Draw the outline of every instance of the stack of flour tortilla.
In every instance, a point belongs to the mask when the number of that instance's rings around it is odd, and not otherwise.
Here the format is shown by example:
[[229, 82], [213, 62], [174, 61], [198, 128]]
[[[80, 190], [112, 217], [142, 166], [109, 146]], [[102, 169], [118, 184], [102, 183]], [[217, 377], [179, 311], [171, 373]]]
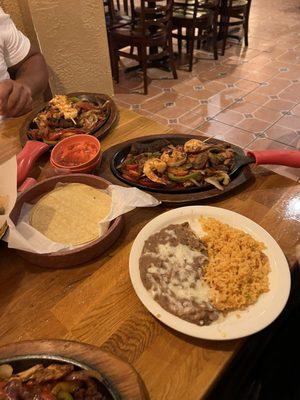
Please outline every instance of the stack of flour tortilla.
[[111, 196], [99, 189], [80, 183], [71, 183], [56, 188], [42, 197], [34, 206], [31, 210], [29, 216], [29, 224], [49, 239], [55, 242], [75, 246], [83, 245], [93, 241], [103, 235], [108, 228], [109, 223], [100, 223], [110, 212], [112, 204]]

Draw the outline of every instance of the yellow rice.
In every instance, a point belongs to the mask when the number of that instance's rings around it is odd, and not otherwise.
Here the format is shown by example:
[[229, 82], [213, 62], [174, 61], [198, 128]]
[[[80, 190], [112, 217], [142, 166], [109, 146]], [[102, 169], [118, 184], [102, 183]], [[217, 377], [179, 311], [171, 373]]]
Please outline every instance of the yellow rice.
[[243, 309], [256, 302], [259, 296], [263, 293], [269, 291], [269, 283], [268, 274], [270, 270], [268, 257], [263, 252], [265, 247], [263, 243], [257, 241], [248, 234], [238, 229], [231, 227], [212, 218], [200, 217], [201, 227], [207, 235], [203, 238], [208, 250], [209, 261], [204, 273], [204, 278], [211, 288], [212, 304], [219, 310], [225, 312], [239, 309]]

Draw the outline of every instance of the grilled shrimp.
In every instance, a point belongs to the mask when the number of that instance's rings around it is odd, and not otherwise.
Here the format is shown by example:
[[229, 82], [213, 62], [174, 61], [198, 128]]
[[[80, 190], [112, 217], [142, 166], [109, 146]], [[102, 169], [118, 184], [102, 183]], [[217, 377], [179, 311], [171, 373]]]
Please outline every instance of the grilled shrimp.
[[200, 140], [196, 139], [189, 139], [184, 145], [184, 151], [187, 153], [197, 153], [207, 148], [208, 146]]
[[165, 162], [158, 158], [151, 158], [145, 162], [143, 168], [143, 172], [146, 176], [149, 179], [154, 182], [165, 185], [169, 182], [167, 178], [163, 176], [158, 176], [158, 174], [162, 174], [166, 171], [167, 165]]
[[175, 148], [171, 150], [164, 151], [160, 158], [163, 161], [170, 167], [177, 167], [182, 165], [186, 162], [187, 158], [187, 155], [182, 151]]

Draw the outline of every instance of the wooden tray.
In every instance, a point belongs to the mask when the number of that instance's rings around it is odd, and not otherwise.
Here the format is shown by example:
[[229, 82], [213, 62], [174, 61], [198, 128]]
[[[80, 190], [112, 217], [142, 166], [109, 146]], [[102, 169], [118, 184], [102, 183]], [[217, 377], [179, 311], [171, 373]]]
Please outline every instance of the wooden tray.
[[[55, 253], [51, 253], [39, 254], [27, 251], [20, 250], [16, 250], [21, 257], [32, 263], [43, 267], [56, 269], [61, 268], [66, 268], [78, 265], [88, 261], [100, 255], [113, 245], [121, 233], [123, 226], [124, 217], [120, 216], [111, 222], [108, 230], [105, 234], [96, 240], [85, 245], [77, 249], [62, 251]], [[66, 175], [61, 175], [46, 179], [29, 188], [18, 196], [15, 206], [10, 214], [11, 220], [16, 224], [18, 220], [22, 207], [24, 203], [34, 203], [43, 195], [54, 189], [57, 183], [83, 183], [101, 189], [106, 189], [110, 182], [94, 175], [82, 174], [70, 174]]]
[[[107, 135], [111, 130], [118, 120], [119, 116], [119, 112], [116, 105], [112, 99], [108, 96], [104, 94], [91, 93], [87, 92], [74, 92], [66, 95], [69, 96], [75, 96], [85, 98], [90, 101], [97, 103], [103, 103], [109, 101], [107, 106], [108, 110], [108, 116], [107, 120], [96, 129], [90, 132], [99, 139], [101, 139]], [[31, 123], [33, 119], [34, 119], [38, 112], [42, 111], [49, 102], [45, 102], [37, 109], [31, 112], [25, 120], [21, 128], [19, 133], [21, 145], [24, 146], [27, 141], [31, 140], [27, 135]]]
[[48, 356], [51, 360], [51, 356], [57, 356], [65, 358], [83, 365], [100, 373], [109, 384], [114, 392], [117, 394], [119, 399], [124, 400], [144, 400], [148, 398], [147, 392], [143, 382], [138, 374], [132, 366], [111, 354], [101, 350], [97, 347], [83, 343], [60, 340], [38, 340], [34, 341], [25, 341], [6, 345], [0, 348], [0, 365], [2, 360], [16, 357], [17, 356], [24, 356], [24, 361], [30, 357], [35, 356], [39, 358], [43, 357], [46, 362]]
[[[145, 191], [164, 203], [170, 205], [178, 205], [192, 203], [198, 203], [205, 200], [222, 196], [229, 193], [249, 180], [253, 177], [251, 170], [249, 166], [243, 166], [228, 186], [225, 186], [223, 192], [215, 188], [208, 188], [207, 190], [203, 190], [187, 193], [166, 193], [148, 190]], [[193, 138], [203, 140], [208, 138], [197, 135], [173, 134], [163, 135], [153, 135], [135, 139], [120, 143], [108, 149], [103, 153], [101, 165], [99, 171], [100, 175], [114, 184], [116, 184], [127, 187], [132, 187], [115, 176], [111, 169], [111, 161], [116, 153], [121, 150], [121, 149], [138, 141], [145, 142], [143, 141], [162, 139], [167, 139], [171, 140], [177, 138], [183, 138], [187, 140]], [[217, 144], [229, 144], [227, 142], [211, 138], [208, 143]], [[232, 144], [231, 146], [235, 151], [240, 152], [244, 150]]]

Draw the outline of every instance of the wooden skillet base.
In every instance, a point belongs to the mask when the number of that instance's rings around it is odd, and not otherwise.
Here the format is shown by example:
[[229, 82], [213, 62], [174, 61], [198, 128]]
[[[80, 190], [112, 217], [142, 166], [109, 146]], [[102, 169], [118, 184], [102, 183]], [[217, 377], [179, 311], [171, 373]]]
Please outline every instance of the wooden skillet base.
[[119, 393], [123, 400], [146, 400], [148, 397], [144, 384], [135, 369], [125, 362], [109, 353], [101, 350], [97, 347], [83, 343], [60, 340], [38, 340], [34, 341], [25, 341], [6, 345], [0, 348], [0, 364], [2, 359], [18, 356], [33, 355], [57, 355], [81, 362], [102, 373], [111, 383]]
[[[221, 191], [215, 188], [191, 193], [165, 193], [161, 192], [145, 191], [167, 205], [172, 206], [194, 203], [198, 203], [205, 200], [219, 197], [232, 191], [242, 185], [253, 177], [251, 170], [249, 166], [243, 166], [237, 176]], [[160, 139], [185, 138], [186, 140], [194, 138], [204, 140], [208, 138], [197, 135], [173, 134], [165, 134], [163, 135], [153, 135], [135, 139], [120, 143], [106, 150], [103, 154], [102, 161], [99, 172], [99, 175], [114, 184], [127, 187], [131, 187], [116, 177], [111, 170], [110, 163], [115, 154], [123, 148], [138, 141], [142, 142], [150, 139], [155, 140]], [[220, 140], [211, 138], [209, 141], [210, 144], [228, 144], [228, 143]], [[242, 149], [234, 145], [230, 146], [235, 150], [241, 153]]]

